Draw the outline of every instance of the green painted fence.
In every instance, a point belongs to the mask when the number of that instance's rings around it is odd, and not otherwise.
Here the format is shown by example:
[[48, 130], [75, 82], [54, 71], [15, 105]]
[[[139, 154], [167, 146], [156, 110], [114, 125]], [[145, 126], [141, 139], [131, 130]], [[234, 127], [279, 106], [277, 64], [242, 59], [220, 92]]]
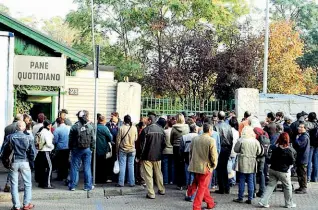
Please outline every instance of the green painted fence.
[[184, 112], [196, 114], [199, 113], [205, 113], [209, 116], [211, 116], [213, 111], [229, 111], [235, 109], [235, 100], [196, 100], [198, 99], [192, 100], [187, 99], [182, 101], [180, 99], [164, 98], [157, 98], [143, 97], [141, 105], [141, 112], [142, 116], [147, 116], [147, 112], [154, 112], [159, 115], [175, 115], [178, 113]]

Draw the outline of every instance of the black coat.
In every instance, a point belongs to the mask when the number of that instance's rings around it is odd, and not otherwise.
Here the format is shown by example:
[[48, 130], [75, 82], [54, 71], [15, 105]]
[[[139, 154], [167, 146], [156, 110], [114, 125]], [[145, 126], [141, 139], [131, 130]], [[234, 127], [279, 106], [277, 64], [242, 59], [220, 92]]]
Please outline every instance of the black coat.
[[140, 158], [141, 160], [154, 161], [161, 161], [162, 155], [162, 153], [166, 145], [165, 142], [165, 133], [163, 129], [159, 126], [155, 124], [152, 124], [143, 129], [140, 135], [141, 153]]

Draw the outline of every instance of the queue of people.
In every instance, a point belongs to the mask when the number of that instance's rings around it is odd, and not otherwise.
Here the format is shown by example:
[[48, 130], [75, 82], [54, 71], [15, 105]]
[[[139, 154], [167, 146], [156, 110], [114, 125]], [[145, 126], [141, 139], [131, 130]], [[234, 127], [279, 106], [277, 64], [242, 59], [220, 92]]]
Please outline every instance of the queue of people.
[[[294, 171], [298, 174], [299, 188], [294, 191], [298, 194], [307, 193], [307, 181], [318, 181], [318, 126], [315, 112], [308, 115], [304, 112], [297, 114], [297, 119], [294, 123], [291, 116], [284, 116], [283, 112], [273, 113], [268, 113], [265, 122], [260, 121], [257, 117], [246, 111], [243, 119], [239, 122], [233, 110], [228, 116], [222, 111], [213, 113], [212, 119], [203, 114], [186, 116], [186, 113], [169, 116], [157, 116], [151, 112], [135, 126], [129, 115], [125, 115], [122, 122], [117, 112], [112, 113], [110, 121], [106, 123], [106, 117], [100, 114], [97, 115], [97, 131], [90, 119], [88, 111], [82, 110], [77, 113], [78, 121], [73, 125], [66, 117], [67, 111], [63, 109], [53, 124], [41, 112], [38, 116], [37, 123], [32, 126], [32, 121], [29, 115], [17, 115], [13, 123], [5, 128], [5, 140], [1, 150], [5, 149], [9, 145], [19, 142], [27, 142], [22, 146], [13, 146], [15, 152], [22, 154], [21, 159], [15, 158], [13, 166], [16, 170], [11, 171], [7, 180], [6, 191], [11, 191], [13, 199], [13, 209], [21, 209], [17, 194], [18, 190], [24, 190], [26, 194], [22, 209], [27, 210], [32, 209], [30, 188], [31, 180], [31, 170], [35, 170], [34, 177], [39, 187], [46, 189], [55, 189], [51, 182], [53, 170], [57, 171], [56, 181], [63, 181], [70, 191], [74, 191], [78, 185], [79, 171], [83, 165], [84, 177], [84, 190], [89, 191], [94, 189], [92, 174], [92, 153], [96, 150], [96, 184], [115, 183], [117, 187], [145, 185], [147, 189], [146, 198], [155, 199], [154, 180], [158, 189], [157, 194], [165, 196], [165, 185], [175, 184], [178, 190], [186, 189], [185, 201], [193, 202], [193, 209], [200, 209], [203, 201], [207, 203], [207, 209], [212, 209], [217, 205], [210, 193], [230, 194], [232, 187], [238, 183], [238, 196], [233, 202], [252, 204], [252, 200], [256, 197], [260, 197], [259, 205], [265, 208], [269, 207], [269, 199], [275, 188], [278, 181], [282, 182], [285, 200], [285, 207], [290, 208], [297, 207], [292, 198], [291, 177]], [[245, 182], [248, 189], [248, 199], [244, 201]], [[18, 183], [24, 183], [24, 187], [19, 187]], [[24, 167], [27, 172], [22, 171], [19, 167]]]

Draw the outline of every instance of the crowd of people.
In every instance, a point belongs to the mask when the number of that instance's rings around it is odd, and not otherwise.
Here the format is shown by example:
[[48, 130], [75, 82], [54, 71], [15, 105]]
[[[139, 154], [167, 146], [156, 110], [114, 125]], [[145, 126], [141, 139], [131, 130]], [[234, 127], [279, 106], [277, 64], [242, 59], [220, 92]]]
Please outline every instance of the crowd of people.
[[[1, 150], [1, 155], [9, 147], [13, 148], [14, 157], [8, 177], [5, 191], [11, 191], [13, 204], [13, 210], [21, 209], [28, 210], [35, 206], [31, 204], [32, 194], [32, 178], [31, 171], [34, 170], [34, 178], [39, 187], [46, 189], [53, 189], [52, 181], [52, 173], [55, 169], [57, 173], [56, 181], [64, 182], [70, 191], [74, 191], [78, 184], [80, 167], [84, 169], [84, 191], [94, 190], [93, 180], [98, 184], [115, 183], [117, 187], [144, 185], [147, 189], [147, 198], [155, 200], [154, 180], [158, 189], [157, 194], [165, 195], [165, 185], [176, 185], [178, 190], [186, 189], [185, 201], [193, 202], [193, 209], [201, 209], [202, 201], [207, 202], [207, 209], [213, 209], [216, 204], [210, 192], [221, 194], [230, 194], [231, 189], [234, 185], [238, 185], [238, 196], [233, 202], [252, 204], [252, 200], [256, 197], [260, 197], [259, 205], [268, 209], [270, 196], [276, 188], [279, 180], [282, 184], [285, 200], [285, 207], [290, 208], [297, 207], [292, 198], [293, 188], [291, 181], [291, 175], [297, 174], [299, 186], [294, 193], [303, 194], [307, 193], [307, 182], [318, 182], [318, 127], [316, 113], [298, 113], [295, 122], [291, 116], [286, 116], [281, 112], [267, 114], [266, 120], [261, 121], [246, 110], [243, 119], [238, 119], [234, 110], [227, 114], [223, 111], [214, 112], [210, 118], [203, 113], [198, 115], [183, 113], [172, 116], [158, 116], [154, 113], [148, 113], [148, 117], [143, 117], [137, 125], [133, 125], [131, 118], [128, 114], [121, 120], [117, 112], [111, 113], [111, 118], [108, 123], [105, 116], [97, 114], [97, 130], [89, 117], [88, 111], [82, 110], [77, 113], [78, 121], [73, 125], [66, 115], [68, 110], [62, 110], [56, 120], [52, 124], [43, 113], [39, 113], [35, 124], [28, 114], [16, 116], [13, 123], [5, 128], [5, 138]], [[92, 155], [96, 150], [96, 179], [92, 179]], [[25, 192], [22, 209], [18, 194], [18, 190]], [[245, 183], [247, 183], [248, 199], [244, 202], [244, 195]]]

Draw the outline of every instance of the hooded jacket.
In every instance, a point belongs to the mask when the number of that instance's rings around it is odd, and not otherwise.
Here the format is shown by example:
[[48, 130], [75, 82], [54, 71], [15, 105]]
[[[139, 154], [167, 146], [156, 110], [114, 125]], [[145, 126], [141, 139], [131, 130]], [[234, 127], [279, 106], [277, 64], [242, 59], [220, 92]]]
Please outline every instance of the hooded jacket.
[[188, 124], [176, 124], [174, 125], [173, 125], [170, 136], [170, 141], [172, 146], [173, 145], [175, 147], [179, 147], [181, 142], [182, 136], [188, 134], [190, 132]]
[[301, 134], [296, 138], [294, 145], [294, 149], [297, 151], [297, 155], [296, 164], [300, 164], [307, 165], [308, 163], [310, 147], [310, 138], [308, 133], [306, 132]]
[[290, 147], [286, 148], [282, 148], [279, 146], [273, 145], [272, 147], [271, 145], [272, 154], [270, 159], [269, 164], [271, 164], [271, 169], [277, 171], [281, 172], [286, 173], [289, 171], [290, 167], [291, 166], [295, 163], [297, 154], [295, 150], [294, 149]]

